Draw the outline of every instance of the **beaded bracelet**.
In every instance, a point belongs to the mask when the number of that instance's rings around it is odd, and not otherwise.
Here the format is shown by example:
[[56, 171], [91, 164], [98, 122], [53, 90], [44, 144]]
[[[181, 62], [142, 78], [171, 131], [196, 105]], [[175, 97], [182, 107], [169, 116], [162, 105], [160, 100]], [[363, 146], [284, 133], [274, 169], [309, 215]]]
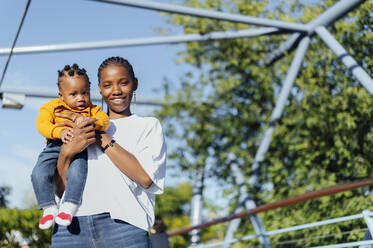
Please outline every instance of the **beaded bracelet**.
[[106, 146], [102, 148], [102, 152], [105, 152], [107, 148], [108, 149], [109, 147], [113, 147], [115, 142], [116, 142], [113, 138]]

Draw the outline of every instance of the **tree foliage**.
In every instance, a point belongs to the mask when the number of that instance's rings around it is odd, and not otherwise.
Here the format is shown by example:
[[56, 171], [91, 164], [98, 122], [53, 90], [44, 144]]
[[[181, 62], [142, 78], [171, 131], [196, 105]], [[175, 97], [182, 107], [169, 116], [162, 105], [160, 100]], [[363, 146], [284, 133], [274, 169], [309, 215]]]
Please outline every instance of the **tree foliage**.
[[[167, 136], [180, 141], [180, 146], [173, 150], [170, 156], [182, 170], [194, 170], [200, 166], [209, 165], [208, 176], [232, 185], [233, 198], [238, 199], [239, 193], [229, 165], [236, 163], [247, 177], [252, 173], [251, 165], [264, 131], [267, 127], [281, 84], [293, 57], [293, 53], [286, 54], [284, 58], [271, 65], [267, 64], [267, 55], [282, 43], [289, 35], [261, 36], [263, 37], [187, 43], [178, 58], [180, 63], [186, 63], [194, 67], [181, 78], [181, 88], [171, 92], [166, 84], [166, 102], [159, 115], [167, 126]], [[296, 80], [281, 120], [276, 127], [268, 153], [260, 168], [260, 187], [250, 190], [258, 204], [271, 202], [325, 187], [367, 178], [372, 175], [373, 149], [373, 99], [325, 44], [317, 36], [313, 36], [303, 66]], [[318, 199], [261, 215], [268, 230], [358, 213], [367, 208], [372, 197], [368, 188], [364, 188]], [[311, 21], [337, 1], [319, 0], [313, 3], [301, 1], [205, 0], [185, 0], [181, 3], [194, 7], [304, 23]], [[373, 76], [372, 1], [367, 1], [328, 28], [335, 37], [369, 74]], [[342, 235], [343, 231], [365, 227], [361, 222], [350, 222], [339, 225], [327, 226], [314, 230], [273, 237], [273, 243], [289, 239], [332, 234], [331, 238], [309, 240], [292, 244], [296, 247], [358, 240], [363, 233]], [[249, 29], [254, 26], [178, 15], [172, 15], [168, 20], [188, 33], [206, 33], [216, 31]], [[241, 236], [253, 232], [249, 222], [245, 219], [237, 236]], [[238, 202], [231, 202], [232, 210]]]
[[8, 202], [7, 199], [7, 197], [10, 193], [10, 187], [6, 186], [0, 186], [0, 207], [6, 207]]

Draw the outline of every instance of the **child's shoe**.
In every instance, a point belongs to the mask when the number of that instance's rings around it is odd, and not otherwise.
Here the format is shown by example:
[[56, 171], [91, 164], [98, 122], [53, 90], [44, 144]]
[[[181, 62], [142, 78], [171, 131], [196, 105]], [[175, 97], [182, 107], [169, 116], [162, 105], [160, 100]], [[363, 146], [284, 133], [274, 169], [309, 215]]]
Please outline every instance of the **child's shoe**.
[[59, 212], [56, 218], [55, 217], [55, 222], [59, 225], [64, 226], [68, 226], [71, 224], [73, 216], [76, 214], [78, 207], [78, 205], [74, 203], [68, 202], [63, 202], [60, 207]]
[[55, 218], [58, 212], [57, 206], [55, 205], [54, 205], [46, 208], [44, 208], [43, 215], [41, 219], [40, 220], [39, 224], [39, 228], [44, 230], [50, 228], [53, 224], [55, 220]]

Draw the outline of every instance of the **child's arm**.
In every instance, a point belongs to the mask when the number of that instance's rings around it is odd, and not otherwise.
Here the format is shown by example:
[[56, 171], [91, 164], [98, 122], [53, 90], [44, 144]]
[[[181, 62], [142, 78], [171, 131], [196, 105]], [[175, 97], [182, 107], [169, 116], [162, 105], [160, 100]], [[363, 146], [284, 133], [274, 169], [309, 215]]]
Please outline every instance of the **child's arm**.
[[54, 125], [54, 114], [46, 107], [42, 106], [40, 109], [40, 112], [36, 120], [36, 126], [39, 133], [48, 139], [59, 139], [61, 131], [67, 127], [58, 127]]
[[[98, 121], [95, 122], [95, 129], [101, 131], [105, 131], [109, 128], [110, 124], [109, 118], [107, 114], [100, 110], [96, 112], [93, 117], [98, 118]], [[99, 106], [96, 107], [100, 108]]]

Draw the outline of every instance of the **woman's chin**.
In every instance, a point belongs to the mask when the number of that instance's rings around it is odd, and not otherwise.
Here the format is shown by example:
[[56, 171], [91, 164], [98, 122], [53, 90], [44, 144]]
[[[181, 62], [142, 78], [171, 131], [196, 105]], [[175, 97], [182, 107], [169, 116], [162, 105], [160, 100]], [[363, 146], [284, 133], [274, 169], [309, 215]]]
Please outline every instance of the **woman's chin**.
[[128, 116], [130, 114], [130, 110], [129, 107], [122, 107], [114, 106], [110, 106], [110, 112], [111, 112], [116, 115], [121, 116]]

